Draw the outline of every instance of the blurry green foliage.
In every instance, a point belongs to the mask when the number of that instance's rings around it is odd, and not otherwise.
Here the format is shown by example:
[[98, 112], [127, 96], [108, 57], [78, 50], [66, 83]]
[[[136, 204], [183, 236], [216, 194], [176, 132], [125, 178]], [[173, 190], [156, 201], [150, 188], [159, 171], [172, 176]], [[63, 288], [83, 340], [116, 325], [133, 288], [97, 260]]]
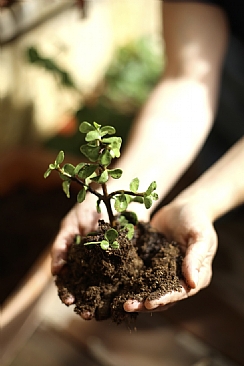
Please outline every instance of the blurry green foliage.
[[[102, 125], [113, 125], [124, 142], [124, 146], [133, 121], [138, 111], [147, 98], [150, 92], [158, 81], [163, 71], [164, 65], [163, 50], [157, 42], [154, 37], [147, 36], [127, 44], [121, 47], [116, 51], [113, 59], [104, 76], [103, 82], [98, 96], [91, 103], [87, 102], [81, 104], [75, 114], [77, 125], [77, 132], [70, 136], [55, 136], [45, 142], [45, 146], [59, 151], [60, 146], [70, 153], [76, 154], [82, 141], [78, 131], [78, 127], [83, 120], [99, 120]], [[77, 90], [77, 86], [67, 71], [63, 69], [53, 60], [43, 56], [34, 46], [27, 48], [27, 60], [33, 65], [40, 67], [53, 74], [61, 85], [67, 87]]]

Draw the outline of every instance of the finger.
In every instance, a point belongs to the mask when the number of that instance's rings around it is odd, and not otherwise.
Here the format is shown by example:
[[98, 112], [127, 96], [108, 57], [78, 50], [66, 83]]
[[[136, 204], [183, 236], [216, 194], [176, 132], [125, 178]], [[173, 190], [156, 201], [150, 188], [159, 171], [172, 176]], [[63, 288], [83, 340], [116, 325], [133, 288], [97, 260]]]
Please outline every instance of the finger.
[[209, 237], [204, 240], [202, 237], [199, 241], [192, 238], [189, 240], [189, 244], [182, 265], [182, 270], [186, 281], [189, 286], [194, 289], [198, 286], [200, 276], [200, 272], [203, 266], [204, 262], [208, 261], [211, 267], [211, 263], [210, 252], [212, 257], [214, 256], [216, 249], [213, 244], [214, 244], [215, 240], [210, 241]]
[[173, 291], [166, 294], [162, 296], [157, 299], [152, 300], [146, 299], [144, 303], [145, 308], [149, 310], [151, 310], [155, 309], [160, 306], [161, 307], [165, 307], [165, 306], [176, 302], [184, 299], [190, 296], [190, 290], [188, 286], [182, 281], [181, 282], [182, 287], [180, 291]]
[[67, 261], [67, 257], [68, 249], [72, 243], [75, 235], [72, 233], [68, 233], [64, 234], [62, 231], [56, 238], [53, 245], [51, 253], [52, 260], [51, 261], [51, 271], [53, 275], [57, 275], [66, 262]]
[[158, 306], [157, 308], [153, 309], [147, 309], [144, 304], [143, 302], [139, 302], [135, 300], [128, 300], [124, 305], [124, 310], [127, 312], [150, 312], [150, 313], [154, 312], [158, 312], [165, 311], [169, 308], [174, 305], [173, 303], [163, 306]]

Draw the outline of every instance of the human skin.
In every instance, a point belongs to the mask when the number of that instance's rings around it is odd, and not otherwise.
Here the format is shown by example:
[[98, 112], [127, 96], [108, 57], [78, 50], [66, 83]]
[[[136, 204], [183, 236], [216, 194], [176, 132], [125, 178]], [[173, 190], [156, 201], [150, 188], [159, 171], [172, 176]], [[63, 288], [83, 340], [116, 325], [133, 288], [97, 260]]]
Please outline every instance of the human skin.
[[182, 291], [170, 293], [154, 301], [146, 301], [142, 303], [134, 301], [129, 301], [123, 305], [126, 311], [156, 311], [163, 310], [165, 306], [193, 295], [203, 288], [207, 286], [211, 280], [212, 272], [212, 262], [217, 249], [217, 236], [213, 226], [213, 222], [227, 212], [243, 203], [244, 203], [244, 138], [242, 138], [217, 162], [189, 187], [183, 191], [172, 201], [157, 212], [153, 218], [151, 223], [157, 230], [162, 232], [166, 235], [168, 239], [176, 241], [180, 244], [185, 255], [183, 262], [182, 269], [185, 279], [185, 283], [182, 283]]
[[[119, 160], [118, 165], [124, 172], [118, 183], [115, 179], [109, 183], [109, 192], [128, 186], [133, 177], [139, 177], [141, 184], [140, 191], [146, 190], [152, 179], [157, 181], [158, 186], [157, 191], [162, 199], [198, 154], [212, 126], [216, 109], [222, 66], [227, 46], [229, 30], [225, 14], [220, 8], [210, 5], [189, 2], [183, 3], [169, 3], [165, 1], [162, 13], [164, 28], [164, 38], [167, 61], [164, 74], [136, 120], [123, 156]], [[141, 303], [128, 301], [123, 305], [126, 311], [153, 311], [163, 310], [170, 304], [196, 293], [209, 284], [212, 274], [212, 261], [217, 249], [217, 237], [213, 225], [214, 220], [243, 201], [239, 166], [243, 166], [243, 139], [233, 149], [191, 186], [177, 197], [168, 205], [159, 210], [151, 222], [154, 227], [165, 234], [168, 239], [173, 238], [179, 242], [185, 253], [183, 264], [183, 271], [186, 281], [181, 292], [171, 293], [158, 300]], [[98, 214], [90, 209], [96, 205], [90, 205], [93, 198], [89, 195], [83, 205], [75, 205], [62, 222], [60, 230], [54, 242], [52, 252], [52, 273], [57, 274], [65, 262], [67, 251], [75, 234], [79, 233], [84, 234], [94, 228]], [[140, 206], [134, 209], [137, 213], [140, 220], [148, 220], [154, 207], [145, 213]], [[234, 195], [237, 183], [240, 185], [237, 196]]]

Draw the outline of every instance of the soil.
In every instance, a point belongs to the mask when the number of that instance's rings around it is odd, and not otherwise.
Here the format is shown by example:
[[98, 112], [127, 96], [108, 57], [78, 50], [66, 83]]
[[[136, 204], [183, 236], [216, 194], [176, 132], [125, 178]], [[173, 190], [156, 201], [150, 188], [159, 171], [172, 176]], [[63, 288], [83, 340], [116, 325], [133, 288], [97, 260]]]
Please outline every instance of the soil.
[[121, 230], [117, 240], [121, 248], [117, 249], [102, 250], [99, 244], [84, 245], [84, 243], [92, 241], [100, 241], [104, 239], [104, 234], [111, 226], [101, 220], [99, 224], [99, 229], [97, 233], [84, 238], [79, 244], [73, 243], [69, 250], [67, 263], [56, 279], [56, 284], [58, 288], [58, 294], [62, 302], [68, 306], [74, 304], [74, 312], [86, 319], [104, 320], [109, 318], [118, 324], [136, 317], [138, 313], [128, 313], [124, 311], [123, 304], [128, 299], [145, 300], [146, 298], [155, 299], [171, 291], [179, 291], [181, 287], [180, 281], [183, 277], [181, 270], [182, 254], [178, 244], [174, 242], [168, 242], [164, 236], [152, 229], [148, 223], [138, 223], [135, 229], [135, 234], [132, 240], [128, 240], [125, 231]]

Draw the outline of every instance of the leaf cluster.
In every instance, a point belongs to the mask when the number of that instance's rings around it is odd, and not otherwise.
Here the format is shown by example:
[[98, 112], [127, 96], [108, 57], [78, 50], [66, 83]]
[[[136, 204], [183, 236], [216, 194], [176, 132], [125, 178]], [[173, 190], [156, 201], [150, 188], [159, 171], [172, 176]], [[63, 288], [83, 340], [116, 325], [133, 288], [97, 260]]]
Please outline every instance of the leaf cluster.
[[105, 233], [104, 237], [105, 239], [99, 242], [88, 242], [83, 245], [98, 244], [100, 244], [100, 246], [103, 250], [107, 250], [110, 248], [115, 249], [119, 249], [119, 244], [117, 240], [116, 240], [118, 237], [119, 236], [118, 231], [113, 228], [109, 228]]
[[[82, 122], [79, 128], [80, 132], [86, 134], [85, 139], [86, 143], [80, 147], [81, 152], [87, 157], [90, 162], [82, 162], [75, 166], [68, 163], [61, 165], [64, 160], [64, 152], [60, 151], [55, 160], [48, 168], [44, 175], [46, 179], [54, 169], [58, 171], [62, 182], [63, 191], [70, 198], [70, 187], [72, 180], [77, 182], [82, 186], [77, 196], [77, 202], [82, 203], [85, 199], [88, 191], [97, 196], [97, 211], [101, 213], [100, 205], [102, 201], [105, 204], [112, 229], [107, 231], [104, 239], [101, 243], [101, 247], [105, 249], [110, 247], [114, 249], [118, 246], [116, 239], [118, 234], [114, 227], [116, 221], [113, 214], [111, 206], [111, 200], [114, 200], [114, 208], [120, 214], [119, 219], [120, 227], [126, 230], [128, 239], [132, 239], [134, 232], [134, 226], [137, 221], [136, 213], [130, 213], [130, 218], [127, 211], [128, 205], [132, 202], [137, 202], [143, 204], [147, 210], [152, 206], [153, 201], [158, 199], [158, 195], [155, 191], [157, 186], [155, 180], [151, 183], [145, 192], [139, 192], [139, 179], [135, 178], [131, 181], [129, 190], [120, 190], [109, 193], [107, 191], [107, 182], [110, 178], [119, 179], [122, 174], [122, 169], [110, 169], [109, 166], [114, 158], [119, 158], [122, 141], [120, 137], [113, 136], [116, 132], [114, 127], [110, 126], [102, 126], [93, 121], [93, 124], [86, 122]], [[92, 188], [91, 183], [95, 182], [102, 186], [103, 190], [103, 195]]]

